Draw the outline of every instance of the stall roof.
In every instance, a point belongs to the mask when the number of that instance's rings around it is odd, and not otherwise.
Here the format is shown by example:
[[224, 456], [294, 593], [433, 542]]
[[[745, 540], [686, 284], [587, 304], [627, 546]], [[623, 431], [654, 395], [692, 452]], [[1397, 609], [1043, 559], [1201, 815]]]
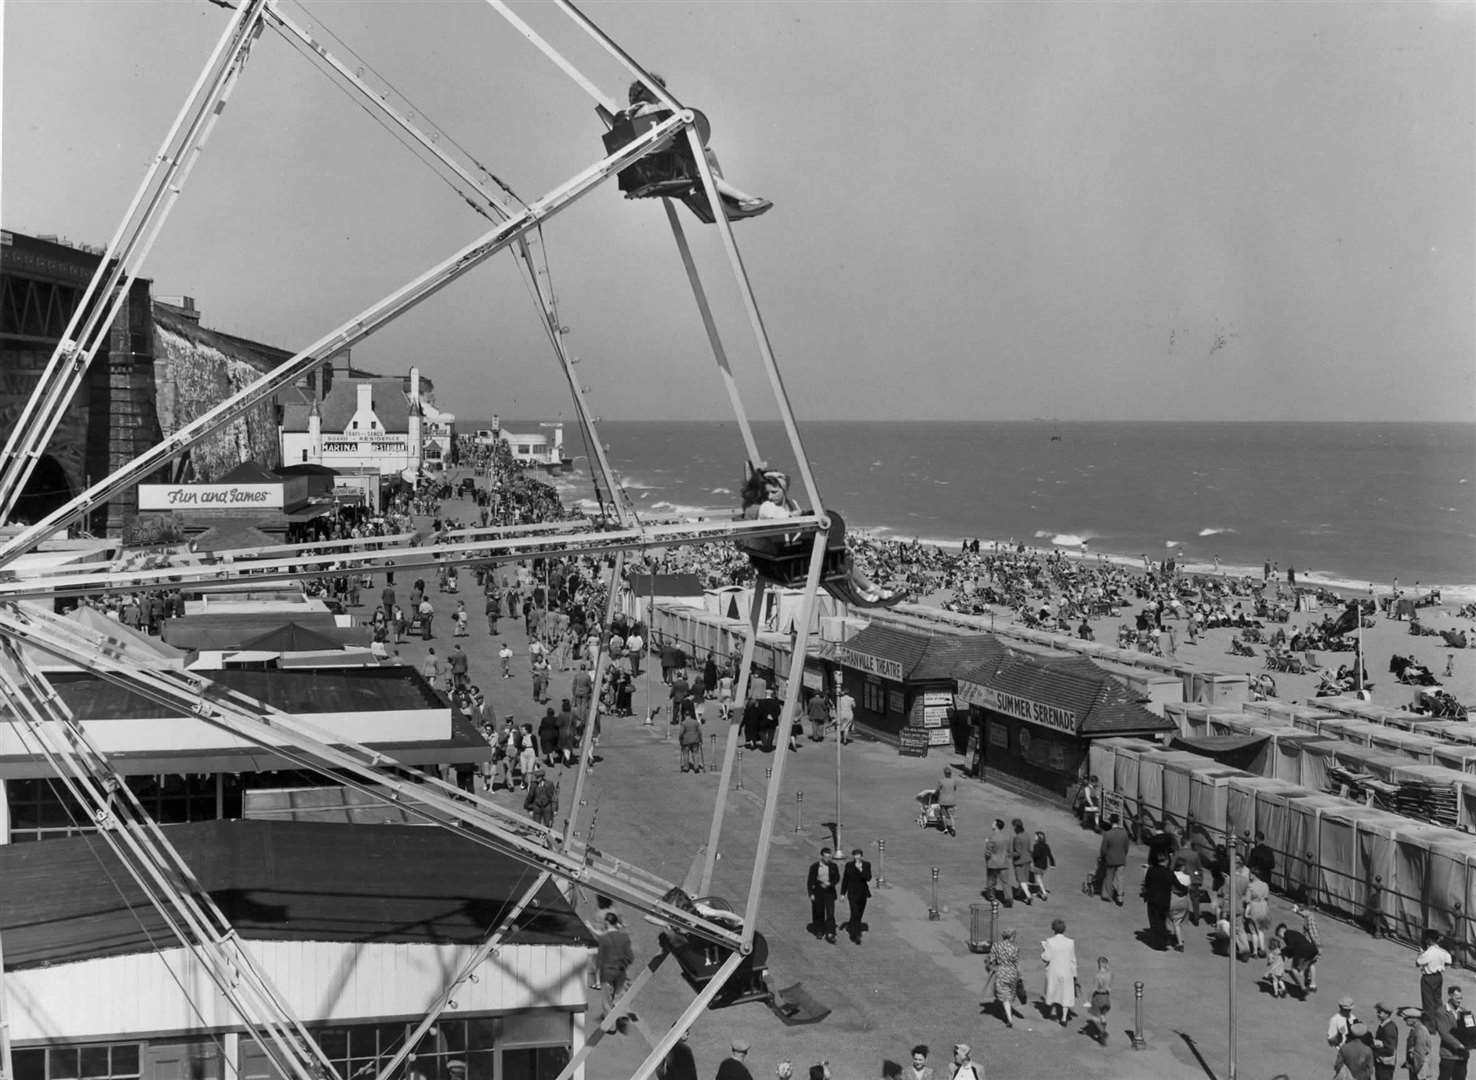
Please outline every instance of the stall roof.
[[265, 612], [232, 612], [185, 616], [164, 621], [162, 637], [172, 644], [188, 644], [199, 650], [237, 650], [250, 640], [280, 629], [289, 621], [343, 645], [368, 647], [372, 632], [366, 627], [344, 628], [338, 627], [331, 613], [306, 611], [286, 612], [278, 610]]
[[964, 668], [996, 668], [1014, 654], [993, 635], [925, 634], [909, 629], [872, 623], [844, 642], [836, 651], [843, 665], [846, 650], [897, 662], [902, 666], [903, 681], [915, 682], [951, 679]]
[[1268, 735], [1231, 735], [1227, 736], [1177, 736], [1170, 742], [1170, 749], [1182, 749], [1205, 757], [1221, 764], [1243, 769], [1248, 768], [1262, 748], [1270, 740]]
[[244, 462], [217, 479], [214, 483], [223, 484], [229, 483], [244, 484], [261, 484], [282, 483], [284, 478], [255, 462]]
[[960, 672], [960, 679], [980, 684], [998, 692], [1011, 694], [1071, 710], [1078, 718], [1078, 735], [1093, 736], [1178, 730], [1175, 722], [1155, 714], [1142, 706], [1138, 697], [1087, 657], [1069, 656], [1058, 658], [1020, 657], [1009, 659], [991, 673], [987, 665]]
[[285, 624], [241, 643], [241, 651], [288, 652], [325, 651], [343, 650], [344, 645], [338, 638], [291, 620]]
[[[165, 833], [242, 938], [274, 940], [474, 944], [509, 915], [538, 870], [444, 830], [403, 826], [236, 820], [165, 826]], [[106, 845], [89, 836], [0, 847], [0, 874], [9, 886], [0, 893], [0, 933], [4, 934], [6, 970], [146, 952], [177, 943], [158, 913]], [[516, 944], [594, 945], [591, 934], [552, 881], [518, 917], [509, 941]]]
[[276, 545], [279, 541], [257, 527], [255, 519], [245, 520], [233, 518], [221, 521], [203, 531], [190, 542], [194, 551], [210, 553], [218, 551]]

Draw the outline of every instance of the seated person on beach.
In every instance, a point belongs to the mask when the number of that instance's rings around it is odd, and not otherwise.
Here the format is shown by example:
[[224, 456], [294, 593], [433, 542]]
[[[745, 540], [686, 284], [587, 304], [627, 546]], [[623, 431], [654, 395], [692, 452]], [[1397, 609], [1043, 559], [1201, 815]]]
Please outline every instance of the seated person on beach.
[[[726, 216], [730, 221], [759, 216], [772, 207], [771, 201], [743, 191], [725, 179], [714, 151], [704, 143], [704, 155], [713, 175], [715, 186], [722, 201]], [[634, 118], [639, 116], [664, 117], [669, 111], [641, 81], [631, 82], [628, 92], [629, 105], [620, 115], [624, 118]], [[705, 221], [704, 210], [710, 217], [710, 208], [699, 179], [692, 194], [685, 198], [700, 201], [701, 205], [692, 207]], [[664, 88], [667, 84], [662, 76], [653, 73], [652, 78]]]

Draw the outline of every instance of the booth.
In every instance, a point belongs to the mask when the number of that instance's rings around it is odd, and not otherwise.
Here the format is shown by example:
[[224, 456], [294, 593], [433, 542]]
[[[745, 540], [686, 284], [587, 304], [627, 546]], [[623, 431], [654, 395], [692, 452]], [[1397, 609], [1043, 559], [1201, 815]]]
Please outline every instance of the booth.
[[1241, 838], [1253, 839], [1256, 833], [1263, 830], [1257, 820], [1257, 799], [1262, 793], [1283, 795], [1300, 794], [1304, 791], [1299, 785], [1269, 777], [1244, 774], [1230, 777], [1227, 783], [1225, 821], [1225, 831]]
[[1011, 654], [993, 635], [930, 634], [907, 628], [873, 623], [846, 641], [835, 645], [829, 660], [840, 669], [842, 684], [855, 700], [856, 725], [884, 741], [898, 745], [901, 752], [915, 756], [925, 756], [929, 748], [954, 746], [955, 674], [965, 671], [992, 671]]
[[1094, 739], [1115, 736], [1153, 736], [1177, 731], [1177, 723], [1148, 711], [1128, 689], [1086, 657], [1072, 655], [1059, 658], [1013, 657], [1000, 664], [980, 665], [958, 673], [958, 699], [969, 707], [969, 724], [978, 748], [974, 774], [1006, 777], [1031, 790], [1064, 797], [1088, 767], [1088, 747]]

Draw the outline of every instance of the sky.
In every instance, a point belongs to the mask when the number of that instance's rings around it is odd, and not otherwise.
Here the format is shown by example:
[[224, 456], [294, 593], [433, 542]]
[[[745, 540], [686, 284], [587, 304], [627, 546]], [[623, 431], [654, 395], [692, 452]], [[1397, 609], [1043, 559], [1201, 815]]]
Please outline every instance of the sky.
[[[1476, 3], [1031, 3], [604, 0], [583, 10], [713, 123], [712, 143], [730, 180], [776, 205], [734, 230], [792, 405], [800, 419], [1476, 420]], [[301, 349], [491, 227], [311, 63], [267, 31], [144, 266], [157, 295], [192, 295], [207, 327]], [[105, 245], [230, 15], [203, 0], [7, 0], [4, 13], [0, 225]], [[530, 201], [602, 156], [593, 101], [480, 0], [310, 0], [283, 6], [337, 53], [346, 42], [364, 70]], [[655, 200], [623, 200], [611, 181], [548, 222], [542, 232], [549, 276], [592, 412], [606, 419], [729, 419], [733, 416], [663, 212]], [[355, 365], [387, 374], [418, 367], [435, 381], [438, 402], [461, 417], [571, 418], [570, 395], [510, 256], [497, 257], [354, 348]], [[715, 229], [681, 212], [751, 417], [775, 416], [775, 401]], [[511, 4], [612, 98], [623, 98], [627, 75], [550, 3]]]

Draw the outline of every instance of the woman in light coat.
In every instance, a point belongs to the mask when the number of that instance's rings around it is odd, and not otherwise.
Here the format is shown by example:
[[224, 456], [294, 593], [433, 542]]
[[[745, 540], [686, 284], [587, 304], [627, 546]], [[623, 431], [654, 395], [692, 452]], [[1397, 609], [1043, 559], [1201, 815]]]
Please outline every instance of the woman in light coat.
[[1041, 961], [1046, 965], [1044, 999], [1047, 1009], [1055, 1005], [1057, 1018], [1063, 1027], [1067, 1025], [1075, 1002], [1077, 965], [1074, 940], [1065, 935], [1066, 922], [1058, 917], [1052, 923], [1053, 936], [1042, 942]]

